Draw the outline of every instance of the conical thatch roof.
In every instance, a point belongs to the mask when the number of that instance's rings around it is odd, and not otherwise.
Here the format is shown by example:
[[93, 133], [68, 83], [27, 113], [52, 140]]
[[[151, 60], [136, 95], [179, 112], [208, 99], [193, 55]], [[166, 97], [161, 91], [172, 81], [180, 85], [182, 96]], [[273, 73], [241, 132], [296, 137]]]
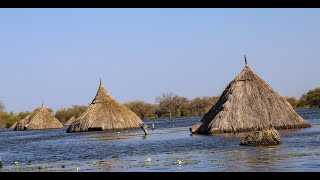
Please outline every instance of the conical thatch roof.
[[14, 123], [10, 128], [10, 129], [14, 129], [14, 131], [18, 131], [25, 130], [27, 125], [28, 125], [28, 124], [30, 120], [30, 115], [29, 115], [24, 118]]
[[35, 130], [46, 129], [50, 129], [63, 128], [63, 126], [58, 119], [53, 116], [46, 108], [44, 105], [43, 103], [40, 109], [30, 121], [28, 125], [27, 126], [27, 130]]
[[287, 100], [274, 91], [268, 84], [252, 71], [247, 63], [245, 67], [239, 75], [232, 81], [230, 83], [223, 92], [218, 101], [205, 115], [202, 120], [190, 128], [191, 133], [196, 134], [232, 133], [246, 131], [252, 131], [256, 128], [272, 125], [277, 129], [285, 129], [311, 127], [311, 125], [298, 115]]
[[68, 127], [67, 132], [78, 132], [100, 130], [124, 129], [135, 128], [140, 128], [139, 124], [143, 123], [141, 119], [133, 112], [125, 106], [119, 103], [114, 99], [110, 96], [100, 79], [100, 85], [97, 93], [91, 104], [87, 108], [81, 115], [75, 120], [77, 121]]
[[18, 121], [14, 123], [9, 129], [14, 129], [19, 121]]
[[240, 145], [258, 146], [263, 145], [277, 145], [282, 143], [281, 137], [278, 131], [272, 127], [267, 127], [263, 128], [260, 128], [253, 132], [248, 135], [245, 139], [241, 141]]
[[69, 126], [70, 125], [76, 121], [76, 118], [74, 116], [72, 117], [64, 123], [65, 126]]

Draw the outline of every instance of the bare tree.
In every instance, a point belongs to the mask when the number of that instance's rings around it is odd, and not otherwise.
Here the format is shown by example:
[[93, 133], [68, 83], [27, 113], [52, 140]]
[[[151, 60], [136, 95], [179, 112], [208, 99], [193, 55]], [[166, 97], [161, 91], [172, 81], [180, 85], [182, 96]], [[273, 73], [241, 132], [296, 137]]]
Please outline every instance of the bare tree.
[[1, 100], [0, 102], [0, 113], [4, 111], [5, 107], [5, 106]]
[[153, 104], [148, 103], [143, 101], [132, 101], [124, 104], [127, 107], [132, 111], [138, 116], [142, 119], [156, 118], [155, 113], [157, 106]]
[[171, 92], [169, 93], [165, 93], [160, 96], [156, 97], [156, 99], [155, 100], [158, 105], [158, 109], [160, 114], [164, 114], [169, 113], [169, 116], [171, 120], [172, 113], [175, 117], [176, 116], [186, 115], [186, 110], [187, 112], [189, 102], [188, 98], [176, 95]]

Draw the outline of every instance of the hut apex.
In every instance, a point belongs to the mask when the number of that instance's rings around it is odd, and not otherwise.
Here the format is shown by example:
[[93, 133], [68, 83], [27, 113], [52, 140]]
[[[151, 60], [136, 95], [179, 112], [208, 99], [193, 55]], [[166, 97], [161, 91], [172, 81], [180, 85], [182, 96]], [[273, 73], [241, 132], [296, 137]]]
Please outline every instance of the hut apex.
[[139, 125], [143, 123], [141, 119], [133, 112], [125, 106], [117, 102], [107, 91], [100, 78], [99, 87], [95, 97], [85, 111], [76, 119], [74, 123], [71, 124], [67, 130], [67, 133], [76, 132], [96, 131], [109, 130], [124, 129], [139, 128]]
[[46, 108], [44, 102], [43, 102], [41, 107], [40, 109], [34, 116], [30, 121], [26, 129], [28, 130], [32, 130], [49, 129], [54, 129], [63, 128], [63, 126], [58, 119], [53, 116]]
[[253, 131], [257, 128], [264, 127], [271, 125], [277, 130], [282, 129], [304, 128], [311, 127], [311, 125], [296, 113], [289, 102], [272, 89], [267, 83], [251, 70], [247, 63], [246, 56], [244, 56], [246, 65], [239, 75], [235, 79], [231, 81], [222, 93], [218, 101], [204, 116], [201, 121], [190, 128], [191, 134], [205, 134], [228, 133], [233, 133], [249, 131]]
[[248, 66], [248, 61], [247, 63], [246, 55], [244, 55], [245, 62], [245, 66]]

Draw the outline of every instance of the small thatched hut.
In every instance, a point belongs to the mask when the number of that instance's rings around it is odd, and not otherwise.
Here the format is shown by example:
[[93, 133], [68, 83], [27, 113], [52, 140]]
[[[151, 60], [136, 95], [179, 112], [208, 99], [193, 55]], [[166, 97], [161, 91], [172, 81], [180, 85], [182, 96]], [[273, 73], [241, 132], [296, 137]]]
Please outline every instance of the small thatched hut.
[[14, 129], [19, 121], [18, 121], [14, 123], [9, 129]]
[[279, 133], [275, 128], [271, 126], [269, 127], [259, 128], [251, 133], [244, 139], [241, 141], [240, 145], [257, 146], [264, 145], [277, 145], [282, 143], [281, 137]]
[[29, 123], [26, 128], [28, 130], [33, 130], [48, 129], [52, 129], [63, 128], [63, 126], [58, 119], [53, 116], [46, 108], [43, 103], [40, 109], [29, 122]]
[[68, 126], [75, 122], [76, 120], [76, 118], [74, 116], [72, 117], [64, 123], [64, 126]]
[[30, 115], [29, 115], [24, 118], [20, 120], [13, 124], [13, 125], [9, 128], [14, 129], [14, 131], [21, 131], [26, 130], [26, 128], [30, 120]]
[[239, 75], [232, 81], [230, 83], [223, 92], [218, 101], [205, 115], [202, 120], [190, 128], [191, 133], [196, 134], [234, 133], [248, 131], [253, 131], [257, 128], [271, 125], [275, 127], [275, 129], [285, 129], [310, 127], [311, 125], [298, 115], [287, 100], [281, 96], [276, 92], [263, 80], [251, 70], [245, 58], [245, 67]]
[[92, 102], [82, 114], [75, 120], [76, 122], [69, 126], [66, 133], [75, 132], [96, 131], [109, 130], [122, 129], [137, 128], [141, 127], [139, 125], [143, 123], [141, 119], [133, 112], [125, 106], [119, 103], [109, 94], [104, 86], [100, 80], [99, 88], [95, 97]]

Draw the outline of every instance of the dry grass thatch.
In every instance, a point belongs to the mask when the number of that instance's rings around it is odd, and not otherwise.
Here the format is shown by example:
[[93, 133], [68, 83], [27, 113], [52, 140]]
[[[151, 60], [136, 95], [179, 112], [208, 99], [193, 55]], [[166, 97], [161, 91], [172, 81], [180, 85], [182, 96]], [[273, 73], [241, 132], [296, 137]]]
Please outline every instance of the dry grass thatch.
[[45, 107], [43, 103], [40, 109], [30, 121], [26, 128], [28, 130], [33, 130], [48, 129], [52, 129], [63, 128], [63, 126], [58, 119], [53, 116]]
[[26, 130], [26, 128], [30, 120], [30, 115], [29, 115], [24, 118], [14, 123], [10, 128], [10, 129], [14, 129], [14, 131], [19, 131]]
[[205, 115], [202, 120], [190, 128], [191, 133], [196, 134], [234, 133], [237, 132], [253, 131], [257, 128], [271, 125], [275, 127], [275, 129], [286, 129], [312, 127], [311, 125], [298, 115], [287, 100], [274, 91], [268, 84], [254, 73], [247, 64], [239, 75], [232, 81], [230, 83], [223, 92], [218, 101]]
[[92, 102], [82, 114], [76, 120], [67, 130], [67, 132], [79, 132], [101, 130], [125, 129], [134, 128], [140, 128], [139, 124], [143, 123], [141, 119], [133, 112], [125, 106], [119, 103], [114, 99], [111, 96], [107, 91], [104, 86], [100, 79], [100, 83], [98, 91], [95, 97]]
[[19, 121], [18, 121], [14, 123], [9, 129], [14, 129]]
[[72, 124], [76, 121], [76, 118], [74, 116], [72, 117], [64, 123], [64, 126], [68, 126]]
[[262, 128], [259, 128], [255, 131], [249, 134], [246, 138], [241, 141], [240, 145], [258, 146], [263, 145], [277, 145], [282, 143], [281, 137], [278, 131], [272, 127], [266, 127]]

